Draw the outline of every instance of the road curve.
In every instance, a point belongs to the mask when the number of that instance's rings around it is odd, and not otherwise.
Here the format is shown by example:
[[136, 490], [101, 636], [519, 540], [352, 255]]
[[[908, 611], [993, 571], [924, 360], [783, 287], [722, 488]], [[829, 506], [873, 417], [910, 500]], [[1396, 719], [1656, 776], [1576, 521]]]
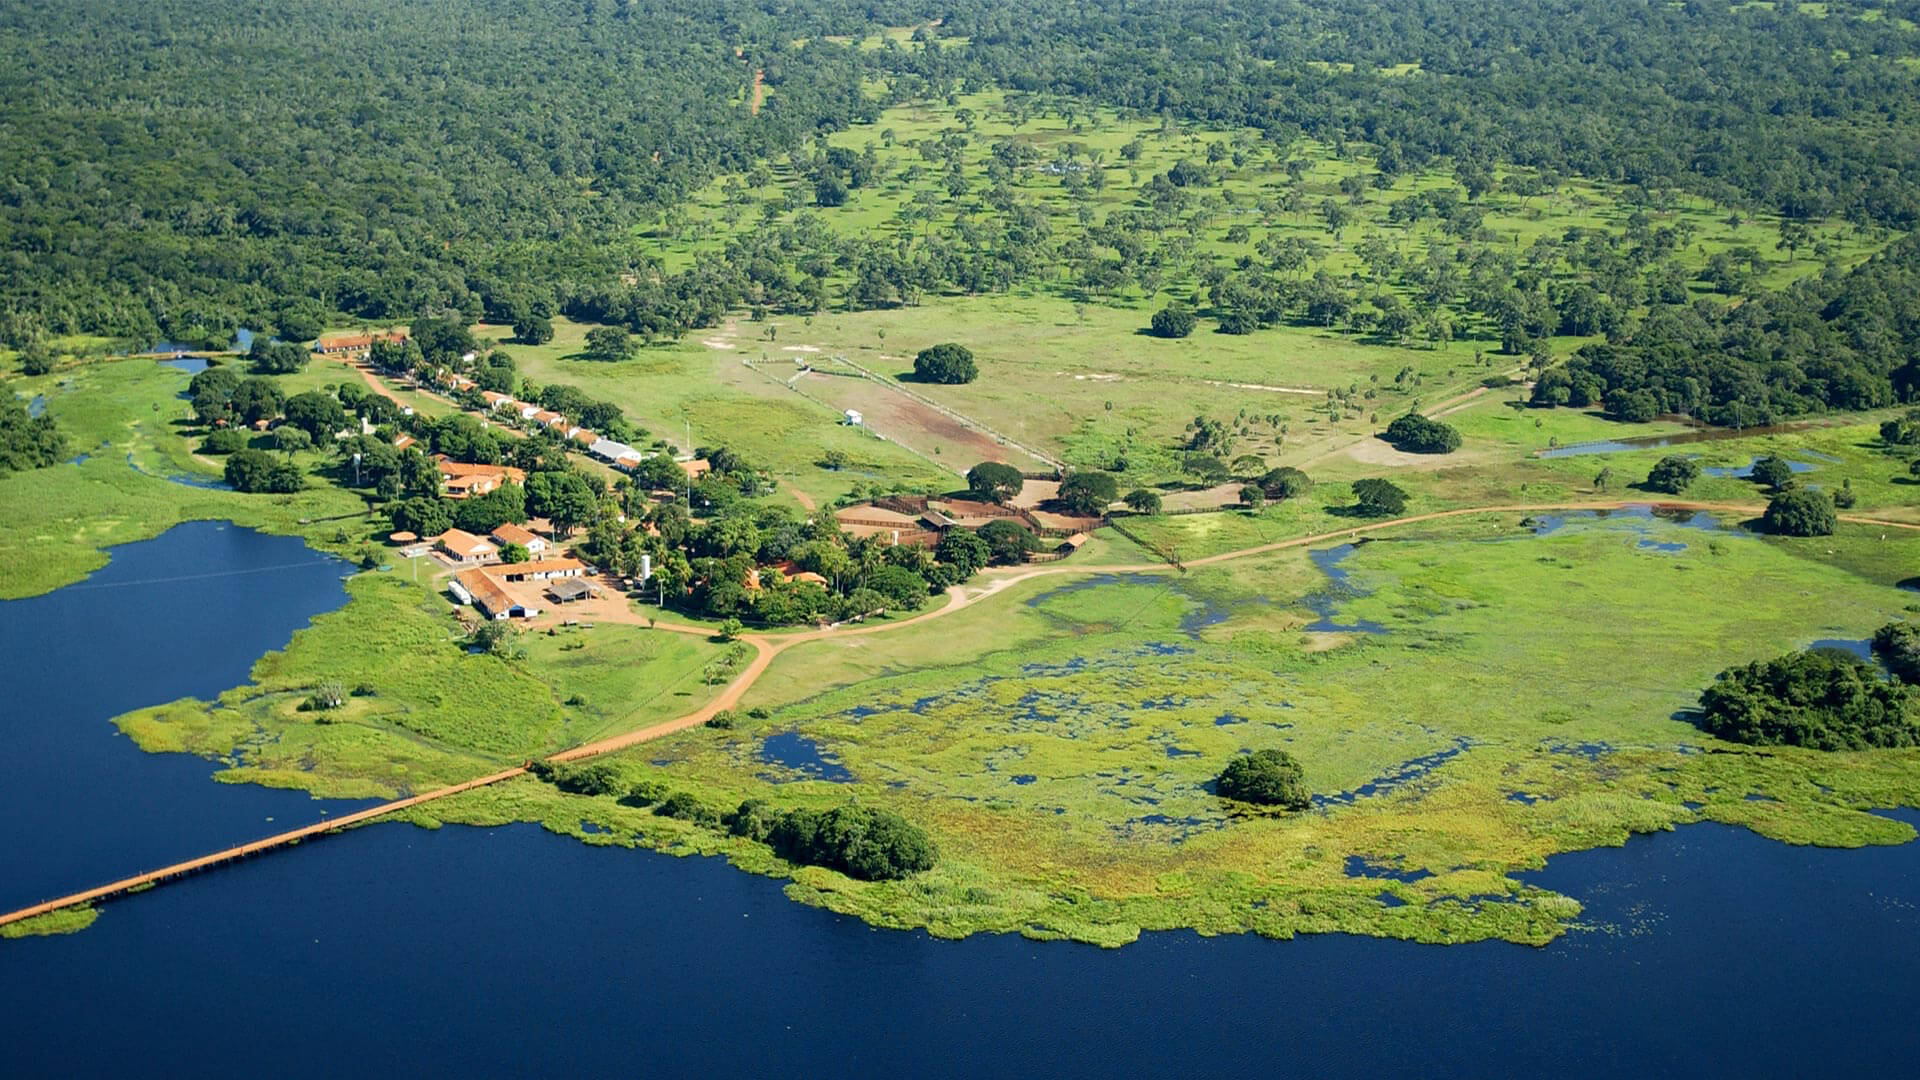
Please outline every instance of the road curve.
[[[896, 631], [944, 617], [1029, 579], [1054, 576], [1169, 572], [1180, 569], [1166, 563], [1123, 565], [1046, 565], [994, 578], [983, 591], [970, 597], [960, 585], [950, 589], [946, 605], [901, 621], [826, 628], [781, 635], [743, 635], [740, 639], [755, 650], [755, 657], [712, 701], [683, 716], [551, 754], [549, 762], [573, 762], [611, 753], [701, 725], [719, 711], [735, 707], [777, 656], [789, 649], [811, 641]], [[244, 844], [1, 915], [1, 925], [100, 900], [377, 819], [386, 815], [523, 775], [528, 769], [522, 765]], [[1485, 514], [1615, 510], [1637, 507], [1759, 515], [1765, 508], [1759, 505], [1672, 500], [1620, 500], [1518, 504], [1460, 508], [1377, 521], [1216, 554], [1186, 562], [1183, 567], [1207, 566], [1413, 524]], [[1841, 522], [1917, 531], [1920, 525], [1859, 515], [1840, 515]], [[710, 635], [710, 629], [678, 624], [655, 623], [654, 628], [671, 632]]]

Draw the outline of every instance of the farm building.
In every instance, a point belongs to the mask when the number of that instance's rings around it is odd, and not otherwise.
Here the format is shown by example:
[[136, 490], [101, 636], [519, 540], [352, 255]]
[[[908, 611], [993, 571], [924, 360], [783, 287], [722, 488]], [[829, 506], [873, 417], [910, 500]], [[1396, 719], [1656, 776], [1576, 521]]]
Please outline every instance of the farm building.
[[513, 618], [531, 618], [539, 615], [539, 609], [516, 600], [482, 569], [471, 569], [460, 572], [449, 583], [449, 591], [461, 602], [475, 606], [491, 619], [497, 621]]
[[408, 340], [405, 332], [394, 330], [381, 333], [364, 333], [323, 337], [315, 341], [312, 351], [324, 355], [365, 355], [376, 341], [384, 341], [397, 344]]
[[510, 543], [517, 544], [523, 548], [532, 556], [539, 556], [547, 552], [551, 546], [546, 539], [520, 525], [505, 523], [494, 529], [490, 535], [492, 539], [503, 546]]
[[581, 577], [587, 573], [587, 567], [578, 560], [566, 557], [554, 559], [532, 561], [501, 566], [494, 571], [510, 582], [539, 581]]
[[574, 578], [554, 582], [547, 587], [546, 596], [558, 604], [565, 604], [590, 597], [595, 591], [593, 586], [585, 580]]
[[507, 483], [523, 483], [526, 475], [523, 470], [509, 466], [468, 464], [449, 461], [444, 458], [436, 461], [448, 499], [461, 499], [490, 492]]
[[457, 529], [450, 529], [435, 539], [435, 548], [454, 563], [469, 565], [490, 562], [497, 557], [497, 547], [491, 542]]

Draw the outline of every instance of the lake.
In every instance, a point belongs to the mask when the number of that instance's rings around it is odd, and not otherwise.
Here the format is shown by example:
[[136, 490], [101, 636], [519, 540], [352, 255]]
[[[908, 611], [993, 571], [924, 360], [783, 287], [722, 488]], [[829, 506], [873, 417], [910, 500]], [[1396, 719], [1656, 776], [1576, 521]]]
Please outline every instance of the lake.
[[0, 877], [0, 905], [11, 908], [307, 822], [361, 803], [316, 801], [304, 793], [209, 782], [218, 765], [189, 755], [143, 753], [108, 721], [120, 712], [190, 696], [207, 697], [246, 683], [253, 660], [283, 645], [310, 617], [344, 604], [346, 563], [312, 550], [297, 538], [271, 536], [221, 523], [201, 522], [179, 525], [157, 538], [112, 549], [109, 564], [85, 580], [40, 597], [0, 602], [0, 655], [7, 656], [9, 701], [0, 722], [15, 765], [0, 788], [0, 862], [11, 870]]
[[1845, 852], [1786, 847], [1727, 826], [1699, 825], [1553, 861], [1535, 881], [1581, 897], [1609, 930], [1575, 934], [1541, 950], [1495, 942], [1449, 948], [1340, 936], [1276, 940], [1160, 932], [1116, 951], [997, 935], [952, 942], [882, 929], [789, 902], [774, 881], [742, 874], [717, 861], [586, 846], [530, 826], [426, 831], [393, 823], [306, 845], [109, 904], [94, 927], [76, 936], [0, 943], [0, 1021], [15, 1076], [123, 1075], [129, 1061], [156, 1075], [337, 1076], [344, 1060], [358, 1072], [448, 1075], [614, 1074], [813, 1077], [851, 1075], [1111, 1077], [1196, 1072], [1219, 1076], [1544, 1075], [1905, 1075], [1917, 1050], [1920, 847]]
[[[1920, 1047], [1920, 845], [1845, 851], [1790, 847], [1706, 823], [1554, 859], [1528, 880], [1581, 899], [1594, 926], [1539, 949], [1496, 943], [1442, 947], [1342, 936], [1269, 939], [1156, 932], [1118, 951], [989, 935], [954, 943], [883, 929], [787, 901], [778, 881], [739, 873], [720, 861], [587, 846], [527, 824], [493, 829], [382, 824], [305, 844], [107, 904], [96, 925], [79, 935], [0, 942], [0, 1029], [11, 1076], [338, 1076], [343, 1072], [494, 1076], [552, 1073], [810, 1077], [852, 1075], [1109, 1077], [1203, 1071], [1214, 1076], [1547, 1075], [1905, 1075]], [[197, 758], [140, 754], [104, 721], [135, 704], [242, 683], [253, 657], [341, 598], [342, 565], [290, 541], [217, 525], [189, 525], [114, 552], [113, 563], [77, 587], [0, 607], [19, 705], [5, 720], [36, 769], [15, 769], [4, 792], [6, 891], [29, 899], [313, 818], [341, 805], [211, 782]]]

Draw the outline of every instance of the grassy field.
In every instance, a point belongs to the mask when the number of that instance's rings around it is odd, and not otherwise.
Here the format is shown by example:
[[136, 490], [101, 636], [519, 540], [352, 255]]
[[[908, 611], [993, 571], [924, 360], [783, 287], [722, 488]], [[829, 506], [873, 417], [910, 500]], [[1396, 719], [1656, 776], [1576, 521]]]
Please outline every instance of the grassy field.
[[[504, 345], [526, 377], [540, 384], [558, 382], [577, 386], [589, 395], [618, 404], [654, 438], [665, 439], [677, 448], [692, 446], [726, 445], [773, 472], [784, 483], [826, 505], [855, 485], [882, 482], [903, 487], [950, 488], [956, 474], [943, 463], [840, 423], [840, 412], [788, 390], [725, 352], [694, 341], [644, 348], [634, 359], [613, 364], [581, 356], [587, 326], [556, 318], [554, 340], [542, 346]], [[832, 471], [817, 464], [831, 448], [846, 453], [853, 465]], [[481, 326], [478, 333], [510, 338], [509, 328]]]
[[[944, 852], [939, 868], [907, 883], [867, 884], [770, 861], [764, 850], [688, 824], [526, 781], [432, 807], [433, 819], [479, 822], [527, 816], [589, 841], [725, 854], [747, 869], [791, 874], [793, 896], [889, 926], [918, 926], [946, 936], [991, 929], [1117, 945], [1152, 927], [1274, 934], [1338, 930], [1447, 942], [1492, 937], [1539, 943], [1566, 929], [1579, 907], [1509, 876], [1557, 852], [1623, 841], [1627, 834], [1712, 818], [1791, 842], [1849, 845], [1905, 841], [1911, 829], [1862, 811], [1920, 800], [1920, 754], [1724, 750], [1682, 714], [1718, 669], [1827, 638], [1859, 638], [1908, 607], [1910, 595], [1889, 586], [1907, 557], [1860, 528], [1826, 540], [1785, 542], [1647, 518], [1572, 519], [1540, 537], [1494, 517], [1400, 532], [1347, 557], [1350, 591], [1330, 607], [1340, 624], [1379, 623], [1384, 633], [1314, 632], [1309, 601], [1329, 586], [1306, 553], [1295, 551], [1166, 580], [1029, 583], [925, 631], [807, 645], [782, 657], [747, 701], [772, 713], [731, 732], [696, 730], [627, 755], [627, 774], [696, 794], [718, 810], [751, 796], [788, 806], [832, 806], [851, 798], [896, 809], [933, 830]], [[1320, 805], [1297, 815], [1245, 814], [1212, 797], [1205, 784], [1234, 753], [1272, 745], [1299, 755]], [[798, 732], [851, 783], [769, 761], [765, 738]]]
[[[698, 673], [722, 648], [690, 636], [616, 626], [521, 635], [514, 657], [469, 654], [448, 601], [435, 584], [436, 563], [422, 559], [418, 581], [408, 572], [361, 574], [349, 582], [350, 602], [295, 634], [286, 651], [267, 654], [254, 666], [252, 684], [229, 691], [213, 702], [187, 700], [129, 713], [116, 721], [143, 749], [193, 753], [226, 761], [218, 779], [306, 789], [331, 797], [399, 797], [687, 712], [709, 694]], [[343, 709], [320, 713], [300, 709], [315, 687], [333, 681], [353, 692]]]

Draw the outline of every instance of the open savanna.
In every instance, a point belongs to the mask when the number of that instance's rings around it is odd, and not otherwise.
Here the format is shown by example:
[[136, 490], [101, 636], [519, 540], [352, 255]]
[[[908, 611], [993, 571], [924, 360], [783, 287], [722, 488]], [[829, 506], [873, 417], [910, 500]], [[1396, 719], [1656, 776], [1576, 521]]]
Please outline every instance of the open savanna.
[[[894, 238], [950, 228], [955, 214], [980, 212], [990, 148], [1000, 139], [1026, 143], [1040, 152], [1040, 160], [1013, 175], [1010, 187], [1043, 207], [1056, 240], [1084, 231], [1083, 204], [1096, 224], [1112, 211], [1142, 206], [1147, 183], [1179, 162], [1206, 163], [1213, 144], [1228, 152], [1221, 184], [1203, 190], [1212, 196], [1194, 250], [1226, 260], [1253, 254], [1268, 233], [1316, 241], [1326, 250], [1321, 265], [1336, 275], [1364, 270], [1353, 243], [1373, 229], [1412, 252], [1442, 233], [1432, 218], [1406, 226], [1387, 222], [1388, 205], [1412, 193], [1458, 185], [1446, 172], [1408, 172], [1387, 189], [1369, 189], [1358, 204], [1338, 188], [1342, 178], [1375, 173], [1373, 158], [1305, 138], [1279, 147], [1251, 129], [1215, 130], [1124, 117], [1111, 109], [1019, 106], [1001, 92], [962, 94], [952, 103], [925, 101], [889, 107], [873, 124], [857, 124], [829, 136], [828, 144], [861, 153], [872, 147], [881, 175], [879, 183], [856, 189], [843, 206], [821, 209], [805, 198], [770, 221], [811, 213], [837, 233]], [[1806, 255], [1776, 251], [1779, 218], [1762, 214], [1733, 215], [1705, 199], [1674, 193], [1649, 208], [1629, 204], [1622, 186], [1569, 177], [1551, 191], [1526, 198], [1498, 191], [1482, 197], [1486, 228], [1515, 250], [1574, 229], [1620, 232], [1636, 210], [1645, 209], [1655, 225], [1688, 223], [1693, 241], [1683, 258], [1697, 268], [1715, 253], [1745, 246], [1759, 249], [1768, 260], [1758, 282], [1777, 286], [1820, 267]], [[792, 189], [811, 190], [810, 181], [784, 161], [768, 161], [763, 171], [726, 174], [643, 232], [669, 267], [686, 263], [697, 253], [721, 251], [731, 237], [772, 213], [762, 209]], [[945, 175], [922, 159], [920, 143], [958, 137], [967, 141], [962, 172], [968, 190], [956, 196], [945, 189]], [[1852, 265], [1882, 245], [1880, 239], [1842, 223], [1816, 228], [1840, 265]], [[1104, 186], [1084, 201], [1066, 191], [1063, 172], [1052, 171], [1056, 153], [1072, 144], [1082, 167], [1104, 171]], [[1293, 185], [1283, 167], [1288, 158], [1306, 162], [1298, 209], [1276, 212], [1260, 203]], [[1187, 295], [1195, 281], [1175, 273], [1154, 291], [1128, 286], [1111, 295], [1139, 301]], [[1348, 205], [1353, 217], [1335, 236], [1319, 216], [1326, 198]], [[937, 210], [931, 219], [909, 219], [902, 210], [930, 198]], [[1226, 239], [1236, 226], [1250, 230], [1245, 242]], [[1128, 160], [1122, 151], [1137, 139], [1138, 155]], [[1522, 170], [1500, 167], [1496, 179]]]
[[[718, 813], [749, 797], [823, 809], [849, 800], [896, 809], [934, 833], [943, 855], [935, 870], [905, 882], [867, 883], [774, 861], [763, 847], [610, 799], [566, 795], [527, 779], [422, 809], [422, 819], [481, 822], [530, 817], [593, 842], [725, 855], [746, 869], [792, 876], [791, 895], [884, 925], [925, 927], [939, 935], [1001, 930], [1117, 945], [1152, 927], [1274, 934], [1339, 930], [1446, 942], [1492, 937], [1541, 943], [1568, 927], [1579, 906], [1511, 877], [1554, 853], [1622, 841], [1628, 834], [1712, 818], [1788, 841], [1846, 845], [1903, 841], [1912, 830], [1865, 810], [1920, 801], [1920, 755], [1907, 751], [1841, 754], [1731, 747], [1700, 734], [1684, 714], [1717, 670], [1828, 638], [1858, 639], [1905, 610], [1911, 597], [1889, 583], [1915, 542], [1848, 525], [1837, 537], [1792, 542], [1635, 516], [1575, 517], [1539, 536], [1503, 515], [1395, 529], [1346, 557], [1347, 590], [1330, 598], [1337, 623], [1375, 622], [1384, 633], [1315, 632], [1309, 600], [1330, 588], [1305, 550], [1282, 551], [1175, 576], [1028, 579], [920, 628], [801, 644], [777, 658], [730, 730], [693, 729], [618, 758], [626, 777], [693, 794]], [[1320, 803], [1302, 814], [1254, 814], [1216, 799], [1207, 785], [1233, 754], [1269, 746], [1297, 754]], [[795, 732], [851, 777], [838, 783], [765, 754], [765, 739]], [[1396, 874], [1367, 876], [1353, 856]]]
[[[953, 297], [920, 306], [814, 316], [811, 320], [769, 316], [764, 325], [742, 322], [732, 352], [757, 362], [765, 356], [767, 372], [791, 377], [797, 363], [840, 354], [999, 433], [1079, 467], [1111, 468], [1125, 458], [1129, 477], [1144, 483], [1177, 475], [1171, 451], [1193, 417], [1281, 416], [1289, 431], [1275, 446], [1271, 425], [1261, 424], [1262, 444], [1276, 459], [1366, 432], [1372, 413], [1384, 421], [1423, 402], [1439, 401], [1513, 365], [1512, 358], [1476, 354], [1471, 342], [1456, 342], [1438, 349], [1369, 345], [1330, 331], [1293, 328], [1246, 336], [1199, 334], [1186, 339], [1164, 340], [1139, 332], [1150, 313], [1133, 308], [1080, 304], [1040, 293]], [[947, 340], [967, 345], [981, 370], [975, 382], [957, 387], [913, 382], [911, 357], [920, 350]], [[1332, 388], [1359, 393], [1367, 411], [1332, 421], [1325, 405]], [[803, 388], [833, 400], [838, 387], [813, 380]]]
[[[1172, 300], [1191, 301], [1207, 315], [1212, 298], [1202, 278], [1206, 267], [1264, 266], [1269, 243], [1299, 240], [1318, 249], [1293, 272], [1302, 279], [1323, 270], [1362, 300], [1391, 292], [1418, 309], [1422, 300], [1406, 269], [1440, 252], [1464, 269], [1478, 252], [1512, 256], [1552, 285], [1579, 279], [1571, 262], [1584, 234], [1627, 238], [1635, 228], [1676, 230], [1686, 240], [1644, 267], [1650, 273], [1667, 262], [1695, 276], [1714, 255], [1746, 248], [1755, 254], [1751, 286], [1778, 287], [1827, 265], [1847, 268], [1881, 247], [1886, 233], [1820, 223], [1799, 250], [1781, 249], [1778, 218], [1729, 212], [1701, 198], [1567, 178], [1532, 196], [1492, 190], [1471, 204], [1485, 219], [1472, 236], [1454, 235], [1440, 219], [1390, 220], [1392, 203], [1459, 184], [1445, 171], [1406, 173], [1385, 189], [1342, 190], [1342, 182], [1374, 177], [1373, 160], [1305, 139], [1279, 147], [1248, 131], [1212, 131], [1132, 119], [1108, 110], [1044, 106], [992, 92], [944, 102], [901, 105], [827, 139], [836, 148], [873, 155], [875, 178], [838, 207], [812, 206], [812, 179], [786, 160], [725, 177], [642, 232], [643, 242], [671, 268], [719, 251], [756, 228], [787, 227], [849, 245], [870, 241], [899, 245], [945, 237], [1001, 214], [985, 201], [993, 146], [1007, 140], [1033, 148], [1036, 160], [1009, 172], [1003, 190], [1046, 222], [1034, 258], [1051, 270], [991, 293], [919, 296], [897, 306], [744, 319], [709, 341], [790, 374], [788, 362], [838, 353], [885, 374], [903, 373], [917, 350], [945, 340], [965, 344], [975, 352], [982, 374], [972, 385], [914, 388], [1005, 436], [1078, 466], [1110, 468], [1124, 460], [1130, 482], [1153, 483], [1175, 474], [1163, 451], [1194, 415], [1281, 414], [1290, 431], [1271, 454], [1298, 464], [1401, 411], [1450, 399], [1488, 376], [1513, 370], [1522, 358], [1500, 354], [1498, 329], [1456, 297], [1434, 309], [1444, 334], [1421, 328], [1401, 342], [1348, 326], [1282, 325], [1244, 336], [1218, 334], [1207, 317], [1188, 340], [1165, 341], [1143, 334], [1153, 310]], [[1183, 161], [1221, 170], [1219, 183], [1187, 188], [1179, 225], [1133, 239], [1150, 253], [1116, 281], [1089, 282], [1084, 265], [1123, 256], [1097, 230], [1112, 215], [1149, 207], [1151, 179]], [[854, 259], [839, 259], [827, 275], [829, 298], [849, 289]], [[931, 147], [962, 144], [953, 184]], [[1329, 419], [1323, 396], [1331, 390], [1353, 395], [1343, 416]], [[1322, 218], [1328, 201], [1342, 206], [1351, 219], [1336, 230]], [[1546, 346], [1559, 355], [1595, 338], [1553, 337]], [[1391, 251], [1399, 270], [1363, 257], [1368, 248]], [[1105, 180], [1097, 190], [1066, 187], [1096, 172]], [[1696, 275], [1687, 287], [1698, 298], [1714, 294]], [[1499, 167], [1501, 181], [1525, 171]]]
[[[591, 396], [618, 404], [653, 437], [685, 450], [690, 433], [692, 447], [727, 445], [823, 505], [844, 494], [856, 483], [943, 489], [954, 484], [955, 468], [842, 423], [841, 412], [787, 389], [780, 382], [747, 366], [731, 349], [712, 348], [698, 340], [644, 347], [631, 359], [614, 363], [587, 358], [582, 351], [586, 326], [556, 318], [554, 340], [541, 346], [503, 344], [525, 376], [536, 384], [564, 383], [576, 386]], [[818, 463], [830, 448], [844, 452], [852, 464], [840, 470], [823, 469]], [[509, 337], [508, 328], [482, 326], [480, 332]], [[960, 472], [974, 462], [959, 463]]]

